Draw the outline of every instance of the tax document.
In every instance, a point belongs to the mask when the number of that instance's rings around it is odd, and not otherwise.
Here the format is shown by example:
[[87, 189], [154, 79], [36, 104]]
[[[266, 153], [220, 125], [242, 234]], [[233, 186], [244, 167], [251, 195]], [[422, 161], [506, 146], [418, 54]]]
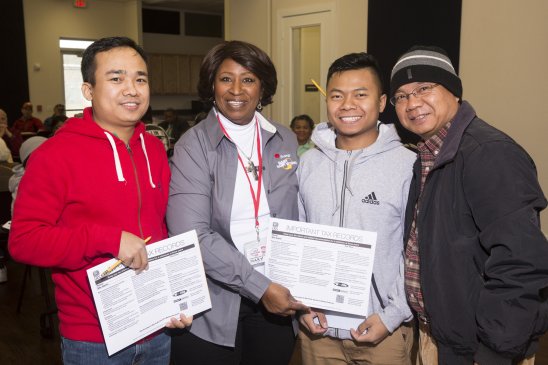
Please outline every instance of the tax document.
[[111, 355], [138, 341], [164, 327], [171, 317], [178, 317], [181, 312], [188, 316], [202, 312], [211, 308], [211, 303], [201, 256], [197, 234], [194, 230], [146, 246], [150, 268], [138, 274], [122, 264], [105, 276], [101, 275], [118, 260], [112, 259], [87, 270], [88, 279], [90, 283], [108, 353]]
[[[310, 307], [360, 316], [363, 320], [367, 314], [369, 302], [369, 295], [377, 233], [372, 232], [272, 218], [267, 242], [265, 274], [272, 280], [288, 288], [294, 297]], [[333, 322], [329, 326], [336, 326]]]

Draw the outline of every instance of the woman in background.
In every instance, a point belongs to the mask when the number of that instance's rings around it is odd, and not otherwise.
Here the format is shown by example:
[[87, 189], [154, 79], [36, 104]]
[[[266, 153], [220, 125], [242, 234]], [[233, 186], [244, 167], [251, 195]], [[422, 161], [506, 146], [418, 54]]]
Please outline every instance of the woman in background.
[[299, 157], [305, 152], [310, 149], [314, 147], [314, 143], [310, 140], [315, 123], [314, 122], [311, 117], [306, 114], [296, 116], [291, 120], [290, 127], [297, 136], [297, 140], [299, 145], [297, 150], [297, 154]]
[[294, 134], [287, 128], [266, 119], [260, 112], [263, 106], [270, 104], [277, 87], [276, 71], [269, 57], [256, 46], [241, 41], [230, 41], [214, 46], [205, 57], [200, 72], [198, 92], [202, 100], [212, 108], [206, 118], [182, 136], [175, 146], [172, 161], [172, 175], [167, 215], [169, 233], [173, 236], [196, 228], [198, 235], [212, 303], [210, 310], [196, 316], [190, 329], [172, 338], [172, 360], [177, 364], [238, 364], [287, 365], [293, 351], [294, 339], [290, 315], [308, 308], [294, 299], [287, 288], [273, 282], [264, 275], [264, 255], [270, 217], [297, 220], [297, 142]]

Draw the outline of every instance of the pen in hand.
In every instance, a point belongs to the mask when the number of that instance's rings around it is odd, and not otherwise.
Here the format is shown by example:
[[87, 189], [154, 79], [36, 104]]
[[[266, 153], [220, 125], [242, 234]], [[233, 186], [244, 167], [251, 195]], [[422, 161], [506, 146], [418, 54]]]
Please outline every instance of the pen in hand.
[[[108, 268], [102, 273], [101, 277], [103, 277], [109, 274], [123, 262], [121, 261], [123, 260], [119, 259]], [[146, 243], [148, 243], [152, 237], [150, 236], [144, 239], [145, 244]]]

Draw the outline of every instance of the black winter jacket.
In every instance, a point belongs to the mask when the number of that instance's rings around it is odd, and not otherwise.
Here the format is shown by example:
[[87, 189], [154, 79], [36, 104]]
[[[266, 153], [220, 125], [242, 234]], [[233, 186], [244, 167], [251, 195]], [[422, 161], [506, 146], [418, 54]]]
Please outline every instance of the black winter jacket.
[[[420, 277], [426, 313], [430, 320], [432, 335], [438, 343], [439, 365], [471, 364], [474, 360], [481, 365], [497, 365], [510, 364], [512, 359], [531, 354], [536, 350], [536, 339], [548, 328], [548, 306], [545, 293], [548, 283], [548, 243], [540, 228], [539, 212], [546, 207], [547, 202], [539, 185], [534, 163], [527, 153], [508, 136], [478, 118], [470, 104], [463, 102], [457, 113], [432, 170], [427, 177], [417, 219], [420, 262]], [[406, 215], [405, 243], [407, 243], [415, 205], [419, 196], [421, 172], [420, 160], [416, 160]]]

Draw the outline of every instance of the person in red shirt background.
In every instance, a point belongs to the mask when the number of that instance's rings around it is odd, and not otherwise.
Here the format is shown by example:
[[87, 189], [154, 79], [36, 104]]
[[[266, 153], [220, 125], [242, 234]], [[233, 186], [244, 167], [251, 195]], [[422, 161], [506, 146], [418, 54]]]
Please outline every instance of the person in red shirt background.
[[12, 132], [36, 133], [44, 128], [41, 120], [33, 116], [33, 104], [28, 101], [23, 104], [21, 109], [22, 115], [20, 118], [15, 121], [11, 128]]
[[14, 157], [18, 158], [18, 152], [20, 148], [21, 144], [25, 139], [35, 135], [40, 131], [44, 130], [44, 126], [41, 120], [33, 116], [33, 104], [29, 101], [22, 104], [21, 111], [22, 114], [20, 118], [16, 120], [10, 128], [9, 127], [10, 131], [13, 135], [12, 140], [12, 154], [14, 154]]

